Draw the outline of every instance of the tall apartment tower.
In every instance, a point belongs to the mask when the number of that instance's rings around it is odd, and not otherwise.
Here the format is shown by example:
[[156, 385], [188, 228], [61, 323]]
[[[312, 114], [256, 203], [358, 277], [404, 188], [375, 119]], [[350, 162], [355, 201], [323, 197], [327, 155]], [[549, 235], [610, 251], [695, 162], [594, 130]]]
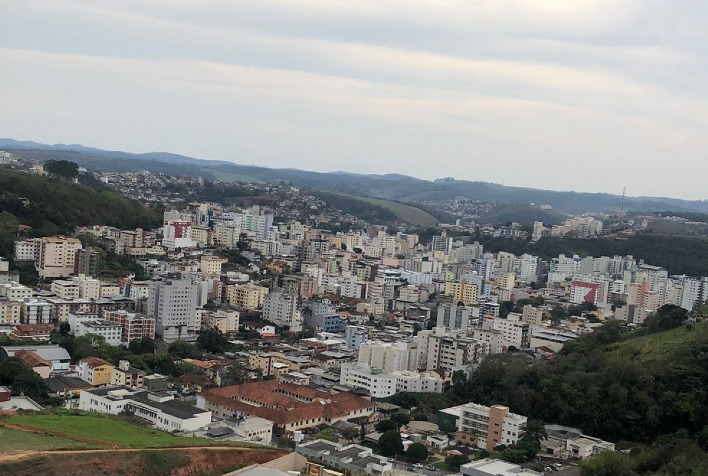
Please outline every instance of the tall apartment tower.
[[190, 279], [183, 278], [181, 273], [169, 273], [162, 276], [154, 278], [150, 281], [147, 308], [147, 316], [156, 319], [156, 334], [160, 335], [165, 342], [169, 343], [179, 339], [193, 342], [196, 338], [197, 325], [196, 318], [196, 310], [198, 303], [198, 285]]

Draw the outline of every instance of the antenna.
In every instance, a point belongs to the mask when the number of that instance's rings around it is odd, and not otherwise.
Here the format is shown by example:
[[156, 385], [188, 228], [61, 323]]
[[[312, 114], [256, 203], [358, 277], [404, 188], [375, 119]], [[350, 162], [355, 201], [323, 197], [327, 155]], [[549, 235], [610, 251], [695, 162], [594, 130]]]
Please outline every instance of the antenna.
[[621, 202], [620, 219], [622, 221], [624, 217], [624, 205], [626, 192], [626, 188], [623, 188], [622, 198]]

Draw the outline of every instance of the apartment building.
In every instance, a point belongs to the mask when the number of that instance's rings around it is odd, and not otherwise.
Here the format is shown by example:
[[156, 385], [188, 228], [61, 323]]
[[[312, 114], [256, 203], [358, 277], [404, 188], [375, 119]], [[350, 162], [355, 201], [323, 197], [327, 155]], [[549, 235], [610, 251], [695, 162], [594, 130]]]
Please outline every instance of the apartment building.
[[15, 301], [0, 301], [0, 324], [19, 324], [21, 321], [21, 315], [22, 303]]
[[470, 338], [448, 334], [444, 328], [437, 327], [432, 330], [420, 331], [417, 336], [419, 363], [419, 370], [436, 370], [441, 369], [451, 372], [474, 362], [478, 362], [481, 357], [489, 353], [487, 345]]
[[111, 382], [111, 376], [114, 365], [102, 359], [95, 357], [86, 357], [78, 362], [76, 369], [81, 379], [95, 386], [106, 385]]
[[155, 319], [157, 334], [161, 335], [163, 340], [168, 343], [179, 339], [186, 340], [195, 340], [197, 331], [196, 320], [196, 312], [198, 301], [198, 286], [191, 279], [184, 277], [179, 273], [170, 273], [151, 279], [147, 307], [147, 316]]
[[88, 335], [96, 335], [104, 338], [106, 343], [112, 346], [118, 346], [122, 344], [122, 327], [119, 325], [106, 320], [79, 320], [75, 327], [71, 328], [71, 331], [78, 337]]
[[303, 321], [301, 313], [299, 309], [297, 296], [284, 293], [277, 289], [275, 292], [265, 295], [263, 302], [263, 319], [283, 327], [288, 326], [290, 331], [297, 332], [302, 330]]
[[35, 267], [38, 272], [41, 279], [50, 278], [59, 278], [71, 276], [75, 271], [76, 256], [78, 251], [82, 249], [81, 242], [76, 238], [60, 236], [45, 237], [40, 240], [37, 254], [35, 262]]
[[230, 285], [227, 288], [227, 299], [229, 304], [238, 308], [251, 310], [260, 309], [263, 305], [265, 296], [269, 294], [269, 289], [265, 287], [256, 285], [253, 283]]
[[32, 292], [31, 288], [20, 284], [16, 282], [12, 282], [10, 283], [0, 284], [0, 297], [4, 298], [10, 301], [22, 301], [31, 298]]
[[103, 310], [102, 315], [103, 319], [120, 326], [122, 330], [121, 334], [123, 344], [127, 344], [134, 340], [139, 340], [144, 337], [155, 338], [155, 330], [156, 328], [155, 319], [144, 315], [128, 312], [124, 310]]
[[239, 329], [239, 320], [240, 314], [238, 311], [228, 310], [219, 310], [211, 312], [206, 312], [202, 318], [201, 327], [204, 328], [214, 328], [218, 329], [225, 334], [236, 333]]
[[442, 304], [438, 307], [437, 320], [437, 327], [443, 327], [450, 330], [460, 330], [466, 333], [470, 325], [470, 319], [479, 319], [479, 307], [464, 306], [460, 306], [455, 303], [453, 304]]
[[462, 302], [466, 306], [476, 306], [479, 301], [479, 285], [469, 283], [462, 279], [459, 281], [449, 281], [445, 282], [445, 286], [444, 295], [451, 297], [454, 303]]
[[496, 446], [503, 444], [507, 446], [516, 444], [524, 435], [527, 422], [527, 417], [509, 412], [509, 407], [498, 405], [488, 407], [473, 403], [469, 403], [455, 408], [459, 409], [458, 431], [456, 437], [459, 442], [466, 445], [474, 445], [481, 449], [485, 449], [491, 453]]

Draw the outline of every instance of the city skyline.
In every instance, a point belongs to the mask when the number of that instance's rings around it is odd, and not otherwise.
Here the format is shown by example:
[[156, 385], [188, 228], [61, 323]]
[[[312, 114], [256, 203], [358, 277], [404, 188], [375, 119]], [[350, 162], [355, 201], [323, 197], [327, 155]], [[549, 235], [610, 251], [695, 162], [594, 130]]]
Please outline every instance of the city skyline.
[[705, 198], [700, 181], [686, 176], [686, 171], [700, 171], [706, 150], [700, 134], [708, 122], [705, 87], [700, 80], [705, 70], [703, 11], [697, 2], [675, 9], [662, 2], [412, 2], [404, 12], [399, 5], [365, 1], [350, 5], [310, 0], [295, 5], [277, 1], [203, 4], [175, 1], [151, 3], [125, 2], [111, 7], [87, 2], [24, 2], [20, 5], [0, 5], [6, 23], [0, 48], [5, 73], [0, 79], [0, 96], [7, 111], [0, 120], [0, 136], [51, 143], [72, 143], [137, 153], [163, 150], [201, 158], [280, 168], [368, 173], [400, 173], [428, 180], [446, 176], [545, 189], [622, 193], [695, 199]]

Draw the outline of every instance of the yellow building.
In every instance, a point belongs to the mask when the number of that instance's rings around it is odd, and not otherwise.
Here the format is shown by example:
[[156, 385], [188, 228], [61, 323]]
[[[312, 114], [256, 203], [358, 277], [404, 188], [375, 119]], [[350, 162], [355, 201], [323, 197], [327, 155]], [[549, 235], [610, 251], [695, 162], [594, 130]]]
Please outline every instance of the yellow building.
[[452, 281], [447, 281], [445, 284], [445, 296], [452, 296], [454, 302], [462, 301], [467, 306], [476, 306], [478, 303], [479, 293], [479, 289], [477, 285], [468, 283], [463, 279], [458, 282]]
[[111, 378], [114, 367], [115, 366], [104, 360], [96, 357], [87, 357], [80, 360], [77, 366], [77, 370], [82, 380], [83, 380], [95, 386], [106, 385], [111, 383]]
[[261, 286], [254, 285], [249, 283], [250, 284], [238, 285], [230, 285], [227, 289], [227, 298], [230, 305], [240, 308], [247, 309], [257, 309], [262, 306], [265, 295], [269, 292], [268, 288]]

